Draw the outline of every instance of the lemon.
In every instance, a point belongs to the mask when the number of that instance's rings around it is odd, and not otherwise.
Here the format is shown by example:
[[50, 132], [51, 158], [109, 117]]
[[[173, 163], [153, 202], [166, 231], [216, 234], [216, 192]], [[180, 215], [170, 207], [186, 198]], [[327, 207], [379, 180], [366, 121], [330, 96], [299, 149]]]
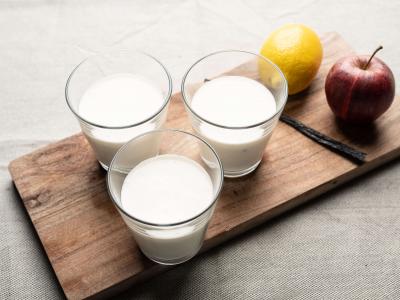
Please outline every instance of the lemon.
[[[281, 69], [285, 76], [288, 83], [289, 94], [294, 94], [304, 90], [308, 87], [313, 79], [316, 75], [321, 64], [323, 52], [322, 46], [319, 38], [313, 30], [301, 24], [287, 24], [273, 32], [264, 43], [261, 50], [261, 55], [269, 59], [273, 62]], [[260, 68], [260, 74], [262, 81], [266, 73]]]

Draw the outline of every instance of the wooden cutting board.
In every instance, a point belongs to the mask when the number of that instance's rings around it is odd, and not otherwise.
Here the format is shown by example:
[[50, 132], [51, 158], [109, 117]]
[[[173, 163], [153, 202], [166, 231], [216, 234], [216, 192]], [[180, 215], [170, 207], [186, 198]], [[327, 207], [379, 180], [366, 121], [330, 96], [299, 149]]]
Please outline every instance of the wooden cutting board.
[[[89, 145], [80, 133], [12, 161], [9, 167], [14, 182], [66, 296], [71, 299], [106, 296], [152, 276], [166, 268], [149, 261], [140, 252], [134, 240], [113, 205], [106, 191], [105, 172], [99, 166]], [[219, 244], [261, 223], [376, 167], [400, 155], [400, 102], [397, 97], [391, 109], [372, 126], [346, 128], [336, 122], [326, 102], [324, 91], [324, 80], [331, 65], [339, 58], [353, 52], [338, 34], [330, 33], [322, 36], [324, 59], [317, 78], [306, 92], [289, 99], [285, 113], [326, 134], [368, 153], [366, 164], [358, 166], [318, 145], [283, 123], [279, 123], [265, 153], [262, 164], [255, 172], [245, 178], [225, 181], [223, 191], [207, 233], [203, 251]], [[168, 127], [190, 129], [180, 94], [174, 94], [169, 112]]]

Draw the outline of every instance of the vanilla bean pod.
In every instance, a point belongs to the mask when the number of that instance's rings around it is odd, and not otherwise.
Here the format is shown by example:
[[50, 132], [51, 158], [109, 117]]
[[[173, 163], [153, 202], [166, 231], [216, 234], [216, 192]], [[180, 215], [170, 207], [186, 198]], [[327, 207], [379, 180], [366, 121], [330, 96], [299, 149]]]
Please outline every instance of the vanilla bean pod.
[[358, 164], [361, 164], [365, 162], [366, 153], [362, 152], [351, 147], [343, 143], [333, 139], [319, 132], [314, 129], [309, 127], [297, 120], [291, 117], [282, 114], [280, 118], [281, 121], [290, 126], [309, 138], [327, 148], [339, 154], [344, 157], [353, 161]]

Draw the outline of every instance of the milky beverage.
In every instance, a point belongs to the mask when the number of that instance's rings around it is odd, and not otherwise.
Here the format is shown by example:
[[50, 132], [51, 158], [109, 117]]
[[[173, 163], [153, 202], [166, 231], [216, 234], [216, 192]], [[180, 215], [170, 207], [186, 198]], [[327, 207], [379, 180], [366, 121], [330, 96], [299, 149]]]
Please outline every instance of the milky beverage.
[[[235, 127], [243, 127], [253, 125], [264, 121], [272, 117], [276, 112], [276, 102], [274, 96], [265, 86], [258, 82], [247, 77], [235, 76], [223, 76], [207, 82], [198, 89], [194, 95], [191, 104], [193, 111], [208, 121], [219, 125]], [[267, 143], [273, 130], [266, 130], [262, 128], [240, 129], [225, 129], [202, 122], [195, 130], [211, 144], [218, 154], [222, 162], [225, 172], [236, 172], [249, 169], [257, 165], [260, 161]]]
[[198, 163], [186, 157], [173, 154], [166, 154], [153, 157], [143, 161], [131, 170], [123, 182], [121, 193], [121, 205], [128, 214], [143, 222], [156, 224], [161, 226], [156, 228], [136, 223], [122, 214], [128, 226], [132, 229], [136, 241], [144, 254], [153, 260], [165, 262], [190, 258], [197, 253], [202, 244], [208, 221], [206, 215], [212, 213], [212, 209], [204, 214], [200, 222], [185, 224], [178, 226], [160, 228], [164, 225], [178, 223], [192, 218], [207, 210], [214, 200], [213, 184], [209, 175]]
[[[161, 127], [166, 117], [165, 108], [161, 116], [151, 122], [147, 122], [138, 126], [129, 127], [129, 126], [145, 120], [154, 115], [163, 105], [165, 98], [161, 90], [156, 87], [151, 81], [142, 76], [122, 73], [104, 77], [92, 84], [85, 92], [81, 98], [79, 105], [79, 113], [82, 118], [90, 122], [101, 126], [110, 127], [120, 127], [127, 126], [130, 128], [118, 129], [100, 128], [82, 125], [82, 130], [95, 152], [98, 160], [103, 164], [101, 165], [108, 167], [113, 157], [119, 148], [129, 140], [142, 133]], [[149, 147], [153, 147], [150, 140]], [[146, 145], [142, 148], [145, 152]]]

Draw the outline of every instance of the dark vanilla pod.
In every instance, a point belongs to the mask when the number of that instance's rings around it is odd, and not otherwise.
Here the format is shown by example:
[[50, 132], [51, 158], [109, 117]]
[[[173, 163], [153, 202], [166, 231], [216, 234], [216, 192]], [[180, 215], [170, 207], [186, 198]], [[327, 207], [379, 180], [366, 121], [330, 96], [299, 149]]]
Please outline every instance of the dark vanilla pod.
[[357, 150], [345, 144], [327, 136], [319, 132], [314, 129], [309, 127], [297, 120], [293, 118], [286, 115], [282, 114], [280, 120], [286, 124], [292, 127], [304, 135], [323, 146], [358, 164], [363, 164], [365, 161], [366, 153]]

